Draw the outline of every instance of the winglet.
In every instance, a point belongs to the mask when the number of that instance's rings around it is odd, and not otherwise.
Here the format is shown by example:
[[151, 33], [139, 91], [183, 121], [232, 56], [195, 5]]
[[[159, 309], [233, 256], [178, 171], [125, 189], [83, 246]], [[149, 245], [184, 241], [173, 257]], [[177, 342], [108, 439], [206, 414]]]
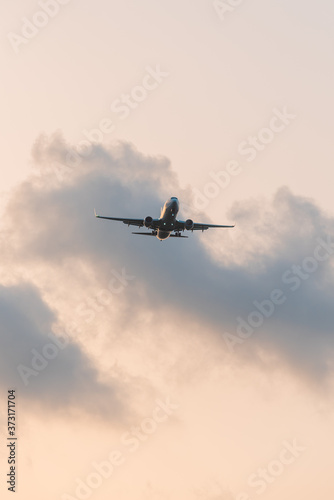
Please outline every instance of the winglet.
[[99, 217], [96, 212], [95, 207], [94, 210], [95, 217]]

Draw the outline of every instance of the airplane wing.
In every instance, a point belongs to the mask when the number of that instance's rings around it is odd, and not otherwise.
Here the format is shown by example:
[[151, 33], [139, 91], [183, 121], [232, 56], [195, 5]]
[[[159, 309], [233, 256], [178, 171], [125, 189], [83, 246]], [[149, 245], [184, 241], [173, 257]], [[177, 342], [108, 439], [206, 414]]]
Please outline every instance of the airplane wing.
[[129, 226], [132, 225], [136, 226], [141, 227], [144, 225], [144, 221], [143, 219], [139, 219], [121, 218], [111, 217], [101, 216], [96, 213], [94, 209], [95, 216], [98, 218], [107, 219], [109, 220], [120, 221]]
[[[121, 218], [102, 216], [98, 215], [94, 209], [95, 217], [109, 220], [120, 221], [129, 226], [131, 225], [134, 226], [143, 227], [144, 225], [144, 219], [139, 219]], [[152, 229], [156, 228], [155, 227], [155, 221], [157, 224], [158, 220], [158, 219], [152, 221]]]
[[202, 230], [202, 231], [206, 230], [210, 228], [232, 228], [236, 226], [232, 225], [220, 225], [208, 224], [198, 223], [194, 223], [192, 230]]
[[[190, 229], [191, 231], [196, 230], [202, 230], [202, 231], [206, 230], [210, 228], [232, 228], [236, 226], [232, 225], [220, 225], [201, 223], [194, 223], [192, 228]], [[177, 229], [181, 230], [185, 230], [186, 228], [186, 222], [184, 221], [177, 221]]]

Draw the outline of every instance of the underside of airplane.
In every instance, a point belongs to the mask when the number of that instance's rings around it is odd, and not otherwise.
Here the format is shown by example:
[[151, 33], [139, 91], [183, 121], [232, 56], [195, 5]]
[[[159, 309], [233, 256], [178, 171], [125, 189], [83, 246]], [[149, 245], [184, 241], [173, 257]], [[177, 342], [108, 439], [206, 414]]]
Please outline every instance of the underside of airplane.
[[212, 228], [233, 228], [235, 225], [218, 225], [202, 223], [195, 223], [191, 218], [184, 221], [177, 220], [176, 217], [179, 210], [179, 200], [175, 197], [171, 197], [165, 204], [161, 211], [160, 218], [154, 219], [150, 216], [144, 218], [138, 219], [123, 218], [102, 216], [95, 214], [96, 217], [109, 220], [120, 221], [129, 226], [145, 227], [151, 231], [149, 232], [134, 232], [131, 234], [153, 236], [157, 237], [161, 241], [170, 237], [185, 238], [189, 238], [180, 233], [186, 231], [190, 231], [199, 230], [203, 231]]

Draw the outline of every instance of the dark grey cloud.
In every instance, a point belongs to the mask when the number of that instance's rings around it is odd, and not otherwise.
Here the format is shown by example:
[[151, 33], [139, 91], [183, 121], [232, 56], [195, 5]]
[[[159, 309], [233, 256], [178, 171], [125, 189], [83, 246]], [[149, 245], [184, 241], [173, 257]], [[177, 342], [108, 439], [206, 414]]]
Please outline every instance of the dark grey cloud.
[[[134, 323], [137, 313], [146, 309], [154, 313], [155, 325], [181, 318], [180, 335], [184, 335], [183, 326], [189, 318], [203, 324], [203, 335], [213, 334], [220, 336], [222, 345], [227, 346], [223, 333], [236, 334], [239, 316], [245, 320], [256, 308], [253, 302], [267, 300], [274, 289], [280, 289], [285, 297], [284, 303], [275, 306], [273, 314], [241, 344], [235, 346], [235, 354], [264, 362], [263, 352], [273, 364], [287, 366], [316, 380], [322, 380], [332, 372], [334, 314], [332, 305], [334, 296], [332, 254], [325, 260], [318, 260], [316, 269], [297, 281], [293, 266], [312, 266], [312, 259], [320, 237], [325, 242], [334, 232], [334, 220], [320, 210], [313, 201], [294, 195], [286, 188], [280, 188], [272, 201], [256, 200], [241, 202], [232, 207], [230, 217], [237, 222], [235, 241], [227, 241], [222, 233], [221, 241], [228, 245], [227, 254], [243, 257], [232, 260], [228, 264], [215, 261], [202, 243], [198, 234], [192, 234], [188, 240], [169, 240], [161, 243], [157, 239], [134, 237], [125, 225], [93, 218], [94, 207], [101, 213], [126, 217], [157, 216], [166, 197], [173, 195], [183, 197], [167, 159], [145, 157], [127, 143], [105, 148], [97, 145], [89, 158], [84, 159], [59, 182], [50, 163], [64, 161], [69, 147], [57, 136], [49, 141], [44, 138], [36, 144], [34, 154], [40, 174], [18, 187], [9, 204], [6, 217], [8, 250], [13, 259], [25, 264], [40, 262], [53, 266], [62, 266], [64, 262], [83, 260], [102, 281], [110, 268], [124, 268], [136, 278], [123, 294], [129, 310], [128, 322]], [[327, 252], [324, 246], [321, 255]]]
[[116, 417], [122, 414], [122, 400], [124, 393], [117, 382], [108, 385], [100, 382], [98, 372], [81, 348], [66, 336], [55, 336], [52, 331], [52, 326], [56, 319], [56, 315], [45, 303], [40, 296], [38, 289], [30, 284], [22, 283], [14, 286], [0, 286], [0, 314], [1, 318], [0, 333], [0, 375], [1, 385], [6, 389], [16, 389], [19, 400], [28, 398], [32, 402], [54, 411], [84, 409], [97, 414], [103, 414]]

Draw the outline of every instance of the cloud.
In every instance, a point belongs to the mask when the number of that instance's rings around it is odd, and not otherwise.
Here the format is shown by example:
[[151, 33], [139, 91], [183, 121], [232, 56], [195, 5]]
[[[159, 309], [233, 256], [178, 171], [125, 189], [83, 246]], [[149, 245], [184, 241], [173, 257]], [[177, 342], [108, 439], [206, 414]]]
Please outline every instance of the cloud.
[[122, 392], [118, 383], [108, 384], [100, 382], [97, 370], [79, 346], [66, 337], [55, 336], [52, 332], [52, 327], [56, 319], [56, 315], [41, 298], [38, 289], [30, 284], [22, 283], [12, 286], [0, 286], [0, 309], [1, 315], [0, 338], [0, 375], [1, 385], [7, 389], [14, 388], [18, 391], [19, 397], [26, 398], [35, 403], [41, 405], [45, 408], [52, 407], [53, 411], [64, 408], [78, 409], [83, 408], [93, 413], [101, 414], [101, 404], [104, 412], [110, 416], [120, 415], [122, 411], [122, 404], [120, 396]]
[[[273, 291], [279, 289], [285, 298], [283, 303], [274, 305], [274, 310], [268, 318], [262, 312], [263, 320], [260, 326], [252, 327], [252, 333], [233, 346], [235, 358], [262, 363], [267, 366], [284, 366], [316, 381], [323, 380], [332, 375], [333, 333], [334, 314], [332, 305], [334, 297], [332, 256], [329, 252], [326, 259], [313, 261], [319, 238], [326, 242], [334, 232], [334, 220], [318, 208], [313, 201], [293, 194], [285, 187], [278, 190], [273, 200], [253, 200], [236, 203], [231, 209], [230, 217], [238, 223], [223, 260], [216, 260], [203, 243], [200, 234], [191, 234], [188, 240], [168, 240], [161, 243], [156, 239], [135, 237], [124, 224], [94, 219], [94, 206], [100, 213], [124, 217], [158, 216], [160, 207], [168, 196], [186, 197], [189, 204], [189, 193], [181, 189], [167, 159], [146, 157], [127, 144], [104, 147], [95, 145], [90, 156], [81, 159], [79, 164], [64, 171], [60, 179], [53, 162], [61, 164], [72, 149], [58, 136], [38, 140], [34, 148], [35, 174], [13, 192], [4, 221], [6, 259], [24, 269], [42, 265], [60, 273], [65, 266], [73, 267], [72, 283], [80, 283], [82, 277], [76, 267], [79, 262], [101, 283], [105, 283], [110, 268], [125, 269], [136, 278], [124, 291], [122, 299], [126, 314], [125, 322], [134, 325], [143, 311], [150, 315], [156, 328], [165, 323], [179, 324], [182, 335], [187, 334], [187, 321], [194, 321], [201, 326], [204, 335], [215, 337], [228, 354], [225, 334], [238, 335], [237, 330], [241, 317], [245, 322], [254, 310], [259, 311], [253, 303], [269, 300]], [[220, 232], [217, 241], [225, 236]], [[327, 252], [324, 246], [321, 255]]]

